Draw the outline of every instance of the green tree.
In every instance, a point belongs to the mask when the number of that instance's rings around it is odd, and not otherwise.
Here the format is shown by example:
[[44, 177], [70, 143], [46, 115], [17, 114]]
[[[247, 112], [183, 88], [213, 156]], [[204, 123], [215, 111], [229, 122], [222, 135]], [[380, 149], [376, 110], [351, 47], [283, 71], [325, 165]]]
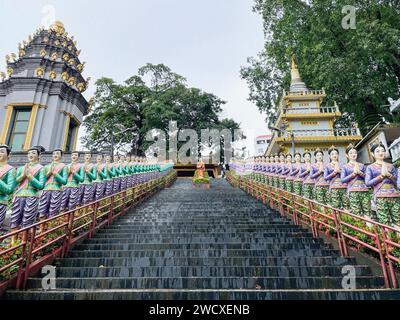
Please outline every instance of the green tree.
[[[292, 54], [296, 55], [301, 75], [309, 87], [317, 89], [325, 88], [328, 95], [327, 105], [337, 101], [343, 116], [338, 125], [348, 125], [349, 121], [354, 119], [359, 125], [362, 131], [366, 132], [379, 121], [398, 121], [388, 114], [387, 101], [388, 97], [399, 98], [400, 84], [400, 2], [396, 0], [335, 0], [314, 0], [310, 1], [290, 0], [255, 0], [254, 10], [262, 15], [266, 40], [264, 50], [255, 58], [248, 58], [248, 65], [242, 68], [241, 75], [249, 84], [250, 92], [250, 100], [255, 102], [260, 110], [266, 112], [269, 121], [274, 122], [277, 102], [283, 89], [287, 89], [290, 84], [290, 58]], [[356, 29], [343, 29], [342, 21], [346, 14], [341, 12], [345, 5], [353, 5], [356, 9]]]
[[173, 72], [165, 65], [147, 64], [139, 69], [138, 74], [130, 78], [122, 84], [116, 84], [112, 79], [102, 78], [97, 81], [93, 109], [83, 122], [86, 129], [86, 134], [83, 138], [84, 145], [88, 148], [102, 149], [110, 146], [112, 136], [114, 141], [115, 149], [119, 150], [124, 146], [129, 145], [129, 151], [135, 154], [142, 155], [151, 143], [145, 141], [146, 133], [155, 128], [168, 132], [169, 121], [177, 121], [178, 129], [189, 128], [193, 129], [200, 135], [201, 129], [214, 128], [222, 129], [226, 128], [231, 130], [238, 129], [239, 125], [233, 119], [221, 119], [222, 106], [225, 102], [213, 94], [205, 92], [200, 89], [187, 87], [185, 78]]

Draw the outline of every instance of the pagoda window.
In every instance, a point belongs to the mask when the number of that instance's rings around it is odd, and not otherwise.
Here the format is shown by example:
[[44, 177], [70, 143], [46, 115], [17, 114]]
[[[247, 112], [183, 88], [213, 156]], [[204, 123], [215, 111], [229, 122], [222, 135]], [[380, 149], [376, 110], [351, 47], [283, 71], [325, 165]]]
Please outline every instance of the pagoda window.
[[32, 107], [14, 107], [13, 113], [10, 124], [8, 136], [6, 142], [12, 149], [14, 151], [23, 151], [27, 135], [30, 120], [32, 111]]

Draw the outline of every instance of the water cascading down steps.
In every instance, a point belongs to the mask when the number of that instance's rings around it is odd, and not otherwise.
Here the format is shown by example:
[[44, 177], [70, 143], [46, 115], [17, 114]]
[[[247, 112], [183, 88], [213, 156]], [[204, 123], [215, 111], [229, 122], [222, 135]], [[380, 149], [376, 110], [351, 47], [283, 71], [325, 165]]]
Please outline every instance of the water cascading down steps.
[[[29, 279], [25, 291], [10, 290], [6, 294], [6, 299], [212, 299], [400, 299], [399, 291], [384, 290], [383, 277], [373, 276], [368, 266], [356, 265], [354, 259], [340, 257], [339, 253], [321, 239], [314, 239], [309, 231], [292, 223], [239, 189], [231, 187], [225, 180], [214, 180], [210, 190], [192, 189], [191, 181], [182, 179], [117, 220], [110, 226], [98, 232], [96, 236], [76, 246], [67, 257], [56, 261], [56, 290], [43, 290], [40, 275]], [[343, 273], [342, 267], [353, 264], [356, 271], [356, 290], [346, 290], [342, 289]]]

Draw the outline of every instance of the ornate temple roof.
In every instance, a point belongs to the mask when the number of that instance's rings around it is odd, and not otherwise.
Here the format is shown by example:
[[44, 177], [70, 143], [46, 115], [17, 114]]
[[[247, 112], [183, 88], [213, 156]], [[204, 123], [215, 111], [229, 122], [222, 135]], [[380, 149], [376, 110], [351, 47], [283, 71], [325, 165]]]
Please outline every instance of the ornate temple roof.
[[18, 56], [14, 53], [6, 55], [7, 71], [0, 73], [0, 95], [5, 95], [10, 89], [14, 90], [21, 86], [31, 85], [40, 86], [49, 90], [56, 90], [60, 88], [64, 95], [70, 96], [70, 99], [78, 100], [78, 104], [86, 111], [88, 103], [82, 94], [87, 88], [90, 78], [85, 79], [82, 74], [85, 66], [85, 62], [81, 62], [79, 58], [81, 51], [76, 48], [76, 43], [73, 36], [68, 35], [62, 22], [56, 21], [47, 29], [41, 28], [35, 31], [34, 34], [29, 36], [27, 41], [18, 44]]

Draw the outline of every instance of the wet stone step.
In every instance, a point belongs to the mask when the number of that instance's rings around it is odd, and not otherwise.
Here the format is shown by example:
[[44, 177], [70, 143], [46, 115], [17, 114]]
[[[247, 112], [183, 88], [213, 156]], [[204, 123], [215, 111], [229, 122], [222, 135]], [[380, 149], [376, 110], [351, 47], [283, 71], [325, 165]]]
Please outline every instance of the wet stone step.
[[118, 230], [120, 229], [102, 230], [96, 233], [99, 235], [105, 235], [107, 234], [112, 235], [117, 234], [122, 236], [126, 235], [129, 237], [133, 234], [148, 234], [155, 230], [158, 234], [163, 232], [173, 234], [192, 233], [190, 234], [205, 233], [210, 233], [212, 234], [217, 233], [221, 234], [244, 233], [242, 234], [251, 233], [276, 233], [285, 235], [289, 232], [296, 233], [302, 232], [303, 233], [309, 233], [309, 231], [303, 230], [299, 230], [293, 227], [289, 228], [239, 228], [225, 227], [210, 226], [207, 228], [201, 228], [193, 226], [192, 227], [170, 228], [161, 228], [156, 226], [151, 228], [139, 228], [135, 230], [124, 229]]
[[178, 289], [134, 289], [128, 290], [124, 289], [106, 290], [50, 290], [46, 291], [40, 290], [33, 290], [19, 291], [11, 290], [6, 293], [6, 300], [24, 299], [25, 300], [167, 300], [171, 301], [180, 300], [230, 300], [234, 301], [241, 300], [342, 300], [400, 300], [400, 290], [387, 290], [383, 289], [371, 290], [367, 289], [361, 290], [333, 290], [324, 288], [319, 290], [308, 289], [304, 290], [258, 290], [208, 289], [198, 289], [194, 290]]
[[[226, 277], [230, 276], [243, 277], [314, 277], [319, 276], [324, 277], [331, 276], [338, 277], [343, 276], [342, 268], [338, 266], [318, 266], [296, 267], [292, 266], [288, 267], [269, 267], [249, 266], [245, 267], [231, 266], [214, 267], [206, 266], [172, 267], [87, 267], [83, 268], [79, 267], [58, 267], [56, 270], [58, 277], [68, 278], [93, 277], [180, 277]], [[371, 269], [367, 266], [354, 266], [357, 278], [359, 276], [371, 276]]]
[[312, 237], [311, 233], [299, 231], [281, 230], [275, 232], [273, 231], [269, 232], [261, 231], [257, 230], [253, 232], [239, 232], [241, 231], [233, 232], [185, 232], [183, 229], [182, 232], [161, 234], [157, 232], [158, 233], [98, 233], [96, 239], [108, 239], [112, 238], [117, 239], [124, 239], [128, 240], [133, 239], [148, 239], [161, 238], [166, 239], [171, 238], [173, 239], [178, 237], [183, 238], [228, 238], [234, 238], [238, 237], [245, 238], [251, 237], [258, 238], [265, 238], [276, 237], [280, 238], [289, 237]]
[[305, 257], [231, 257], [227, 258], [221, 257], [216, 258], [210, 257], [198, 258], [194, 257], [178, 258], [173, 257], [169, 258], [150, 258], [146, 257], [140, 258], [66, 258], [61, 260], [57, 260], [56, 265], [68, 267], [101, 267], [122, 266], [129, 267], [140, 266], [144, 267], [149, 266], [220, 266], [228, 265], [247, 266], [319, 266], [323, 265], [334, 266], [340, 266], [354, 264], [353, 258], [345, 258], [334, 256], [315, 257], [307, 256]]
[[141, 250], [186, 249], [191, 249], [230, 249], [275, 250], [299, 250], [312, 249], [331, 248], [331, 245], [325, 244], [322, 241], [318, 243], [278, 243], [274, 244], [268, 243], [251, 244], [247, 243], [208, 243], [168, 244], [164, 243], [142, 244], [132, 243], [134, 244], [93, 244], [89, 242], [75, 246], [74, 250], [80, 251], [85, 250]]
[[73, 251], [68, 257], [91, 258], [102, 258], [137, 257], [147, 257], [154, 258], [163, 257], [167, 258], [174, 257], [265, 257], [269, 256], [276, 257], [285, 257], [283, 256], [300, 257], [305, 255], [314, 256], [320, 256], [329, 255], [327, 256], [339, 255], [338, 251], [333, 249], [303, 250], [223, 250], [176, 250], [167, 249], [163, 250], [134, 250], [128, 251], [124, 250], [120, 251], [115, 251], [111, 250], [107, 251]]
[[[57, 278], [57, 288], [82, 289], [133, 289], [150, 288], [187, 289], [255, 289], [260, 286], [263, 289], [322, 289], [328, 287], [334, 289], [342, 289], [342, 285], [343, 277], [250, 277], [184, 277], [176, 278], [144, 277], [136, 278]], [[372, 288], [383, 286], [383, 278], [377, 277], [358, 277], [356, 280], [356, 287], [360, 289], [365, 287]], [[28, 281], [27, 288], [35, 288], [40, 286], [42, 279], [38, 278], [33, 278]]]
[[291, 238], [282, 238], [278, 237], [264, 238], [258, 238], [250, 237], [246, 238], [242, 237], [229, 237], [231, 238], [223, 237], [197, 237], [175, 238], [171, 239], [160, 237], [149, 237], [151, 238], [127, 239], [104, 239], [93, 238], [85, 241], [85, 243], [100, 244], [110, 244], [149, 243], [162, 243], [179, 244], [202, 243], [240, 243], [257, 244], [261, 243], [272, 244], [299, 243], [317, 243], [314, 238], [310, 237], [299, 237], [295, 239]]

